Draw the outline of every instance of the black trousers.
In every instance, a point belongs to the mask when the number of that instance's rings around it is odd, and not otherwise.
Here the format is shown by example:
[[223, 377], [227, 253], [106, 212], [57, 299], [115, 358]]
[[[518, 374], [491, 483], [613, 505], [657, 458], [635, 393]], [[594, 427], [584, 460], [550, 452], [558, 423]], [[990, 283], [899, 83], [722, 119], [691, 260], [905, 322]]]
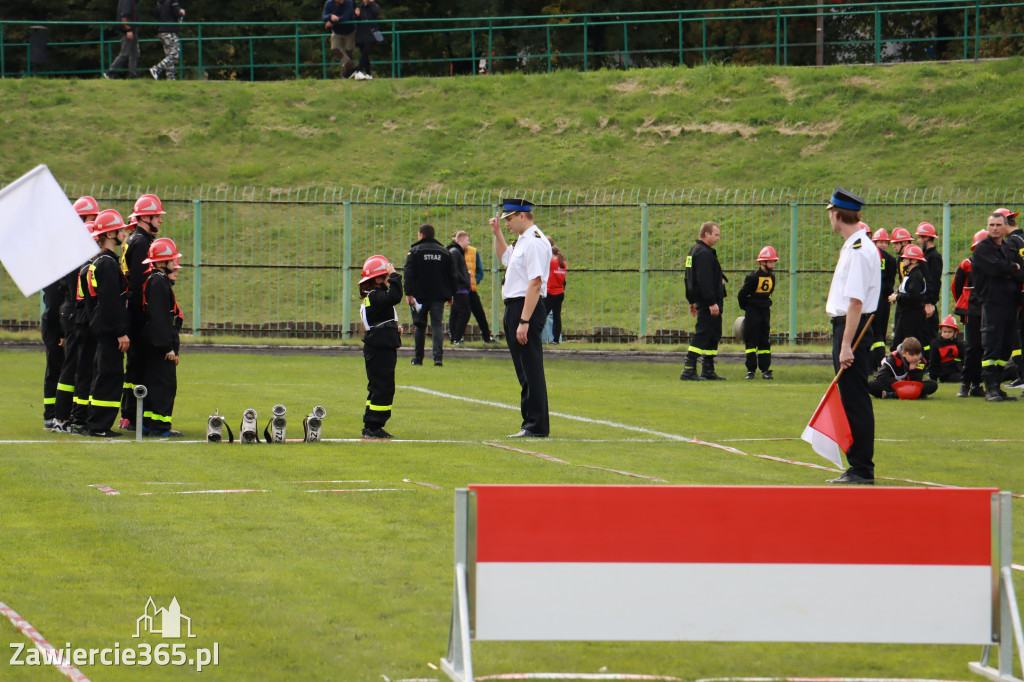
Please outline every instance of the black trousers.
[[872, 326], [872, 333], [874, 340], [870, 349], [872, 364], [875, 368], [879, 366], [887, 353], [886, 346], [886, 340], [889, 330], [889, 324], [891, 309], [891, 305], [887, 299], [881, 299], [875, 312], [875, 316]]
[[71, 321], [62, 321], [62, 326], [64, 333], [64, 358], [57, 384], [56, 401], [54, 407], [54, 418], [64, 421], [70, 421], [74, 402], [76, 374], [79, 360], [79, 328]]
[[[871, 372], [870, 354], [869, 349], [874, 340], [869, 328], [855, 350], [853, 365], [840, 376], [837, 385], [843, 406], [850, 426], [853, 442], [846, 454], [849, 466], [848, 472], [870, 479], [874, 479], [873, 449], [875, 434], [875, 423], [872, 404], [868, 386], [868, 378]], [[847, 320], [838, 318], [833, 320], [833, 343], [832, 354], [834, 369], [838, 373], [840, 368], [839, 359], [842, 339]], [[868, 317], [861, 316], [857, 331], [854, 335], [854, 340], [864, 327]]]
[[367, 428], [382, 428], [390, 418], [395, 390], [395, 371], [397, 360], [397, 349], [374, 346], [364, 344], [363, 353], [368, 383], [367, 388], [368, 394], [363, 418], [364, 424]]
[[719, 310], [719, 315], [713, 317], [707, 305], [699, 304], [694, 334], [690, 341], [688, 352], [688, 357], [701, 357], [711, 360], [712, 364], [718, 351], [718, 347], [722, 334], [722, 313], [723, 302], [718, 302]]
[[770, 325], [770, 309], [749, 308], [745, 313], [743, 327], [743, 338], [745, 346], [745, 365], [748, 372], [759, 369], [763, 372], [769, 369], [771, 365]]
[[[145, 372], [139, 382], [147, 387], [147, 395], [143, 402], [143, 424], [145, 428], [156, 431], [163, 431], [172, 429], [172, 417], [177, 387], [175, 362], [166, 360], [166, 354], [147, 346], [139, 349]], [[127, 418], [135, 422], [137, 414], [132, 412]], [[133, 403], [137, 402], [133, 396]], [[126, 416], [123, 411], [121, 416]]]
[[470, 311], [469, 292], [464, 293], [455, 293], [449, 314], [449, 337], [451, 341], [462, 341], [466, 327], [469, 321], [471, 313]]
[[932, 345], [934, 344], [939, 335], [938, 327], [940, 311], [939, 304], [936, 302], [933, 315], [924, 319], [922, 327], [922, 334], [924, 338], [919, 338], [922, 344], [924, 356], [927, 357]]
[[552, 316], [552, 331], [553, 343], [561, 343], [561, 337], [562, 323], [561, 312], [565, 296], [564, 292], [560, 294], [548, 294], [544, 299], [546, 309]]
[[41, 323], [41, 330], [46, 356], [46, 364], [43, 385], [43, 420], [54, 419], [58, 380], [60, 376], [65, 354], [64, 349], [59, 343], [63, 335], [59, 324], [52, 323], [44, 318]]
[[90, 402], [86, 426], [91, 431], [106, 431], [111, 429], [120, 409], [124, 375], [124, 354], [118, 348], [117, 336], [105, 335], [96, 339], [96, 346]]
[[1016, 329], [1016, 307], [1014, 302], [997, 302], [995, 303], [984, 303], [982, 307], [981, 332], [982, 338], [982, 375], [987, 387], [991, 383], [998, 385], [1002, 380], [1004, 369], [1011, 355]]
[[477, 291], [471, 291], [469, 294], [469, 303], [471, 312], [481, 330], [482, 337], [485, 341], [491, 339], [491, 333], [485, 312], [481, 300]]
[[96, 348], [96, 341], [87, 325], [80, 324], [76, 325], [77, 333], [77, 366], [74, 383], [74, 392], [72, 414], [72, 423], [84, 426], [87, 422], [92, 386]]
[[434, 361], [442, 361], [443, 353], [443, 319], [445, 302], [443, 300], [421, 305], [418, 312], [410, 305], [414, 327], [414, 359], [423, 360], [425, 348], [426, 329], [428, 314], [432, 332], [432, 352]]
[[[928, 333], [923, 307], [915, 307], [901, 308], [897, 306], [895, 317], [893, 339], [889, 351], [895, 351], [906, 337], [915, 337], [920, 341], [923, 347], [929, 343], [926, 337]], [[924, 356], [927, 357], [927, 351]]]
[[517, 377], [521, 387], [521, 407], [522, 421], [521, 428], [538, 435], [549, 435], [549, 418], [541, 336], [546, 317], [545, 307], [539, 301], [529, 320], [527, 342], [524, 346], [515, 337], [523, 310], [524, 298], [506, 299], [503, 325], [507, 344], [511, 353]]
[[1024, 377], [1024, 305], [1018, 309], [1017, 322], [1017, 333], [1013, 350], [1011, 356], [1017, 367], [1019, 377]]
[[137, 406], [134, 392], [135, 384], [145, 384], [144, 379], [149, 347], [143, 342], [143, 330], [141, 326], [132, 326], [129, 332], [129, 336], [131, 344], [125, 355], [125, 372], [121, 403], [121, 417], [135, 423]]
[[356, 44], [360, 51], [360, 59], [358, 63], [358, 70], [367, 75], [371, 75], [371, 59], [376, 40], [369, 42], [360, 42]]
[[962, 317], [965, 333], [965, 356], [963, 362], [962, 374], [961, 378], [963, 383], [977, 384], [981, 382], [982, 343], [981, 334], [981, 317], [977, 315], [966, 315]]

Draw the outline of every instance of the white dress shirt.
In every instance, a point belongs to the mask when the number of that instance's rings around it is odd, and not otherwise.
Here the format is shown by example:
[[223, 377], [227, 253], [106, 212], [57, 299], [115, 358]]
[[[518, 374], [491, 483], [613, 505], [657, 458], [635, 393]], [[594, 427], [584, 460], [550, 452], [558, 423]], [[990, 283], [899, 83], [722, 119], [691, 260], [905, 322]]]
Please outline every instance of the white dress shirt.
[[552, 254], [552, 249], [549, 241], [536, 225], [531, 225], [517, 240], [514, 246], [508, 246], [503, 255], [501, 261], [506, 268], [504, 283], [502, 287], [502, 299], [525, 297], [530, 280], [541, 277], [540, 294], [543, 298], [546, 294]]
[[847, 239], [841, 250], [838, 263], [833, 276], [826, 305], [826, 313], [831, 317], [846, 316], [852, 298], [856, 298], [863, 303], [861, 314], [868, 314], [876, 311], [881, 288], [881, 266], [877, 250], [866, 230], [859, 230]]

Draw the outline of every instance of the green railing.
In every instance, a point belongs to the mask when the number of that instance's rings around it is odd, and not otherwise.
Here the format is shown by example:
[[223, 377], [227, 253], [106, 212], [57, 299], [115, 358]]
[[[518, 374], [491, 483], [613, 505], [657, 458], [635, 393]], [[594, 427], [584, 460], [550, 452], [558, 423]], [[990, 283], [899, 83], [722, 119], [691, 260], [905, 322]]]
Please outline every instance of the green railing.
[[[608, 68], [729, 62], [789, 65], [892, 62], [931, 59], [970, 59], [1016, 53], [1015, 40], [1024, 37], [1024, 28], [1015, 17], [1024, 2], [984, 2], [968, 0], [909, 0], [885, 3], [861, 3], [627, 13], [385, 20], [379, 22], [386, 39], [374, 54], [379, 74], [409, 75]], [[295, 78], [326, 78], [338, 73], [329, 51], [329, 37], [319, 20], [259, 23], [257, 35], [251, 22], [181, 22], [182, 74], [188, 78], [261, 80]], [[81, 76], [101, 74], [118, 52], [120, 36], [115, 24], [60, 21], [39, 22], [0, 20], [0, 78], [26, 75]], [[141, 22], [143, 64], [155, 63], [161, 55], [155, 22]], [[37, 33], [37, 48], [47, 33], [47, 61], [33, 63], [32, 32]]]
[[[500, 329], [500, 271], [492, 253], [488, 218], [493, 216], [500, 197], [515, 193], [538, 203], [537, 223], [563, 251], [570, 264], [563, 317], [566, 337], [587, 341], [684, 342], [692, 330], [681, 277], [686, 256], [703, 221], [717, 220], [724, 234], [716, 249], [730, 281], [724, 314], [729, 321], [740, 313], [734, 296], [762, 246], [771, 244], [780, 252], [771, 331], [777, 342], [796, 344], [824, 338], [828, 328], [824, 305], [840, 242], [830, 231], [824, 210], [829, 190], [640, 190], [585, 192], [567, 191], [443, 191], [306, 189], [287, 191], [248, 188], [176, 187], [170, 188], [89, 186], [64, 188], [70, 198], [91, 193], [105, 206], [129, 213], [136, 197], [147, 191], [159, 194], [168, 213], [162, 234], [174, 238], [186, 259], [176, 291], [185, 313], [187, 331], [202, 334], [241, 333], [271, 336], [348, 338], [358, 334], [357, 282], [363, 259], [381, 253], [400, 267], [421, 223], [432, 223], [444, 244], [459, 229], [467, 230], [483, 258], [486, 274], [479, 290], [493, 328]], [[937, 226], [945, 267], [941, 311], [950, 311], [949, 277], [969, 251], [970, 240], [996, 206], [1020, 206], [1023, 190], [860, 190], [870, 204], [863, 216], [875, 228], [914, 227], [925, 219]], [[38, 324], [40, 299], [23, 297], [5, 272], [0, 270], [0, 328], [32, 328]], [[411, 321], [406, 305], [399, 308], [404, 323]]]

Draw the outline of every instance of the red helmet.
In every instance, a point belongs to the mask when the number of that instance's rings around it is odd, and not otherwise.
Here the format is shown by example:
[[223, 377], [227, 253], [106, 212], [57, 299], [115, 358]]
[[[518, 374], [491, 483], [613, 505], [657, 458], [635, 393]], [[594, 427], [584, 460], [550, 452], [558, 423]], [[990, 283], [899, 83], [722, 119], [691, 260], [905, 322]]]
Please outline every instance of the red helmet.
[[906, 242], [914, 241], [909, 232], [904, 228], [898, 227], [893, 230], [890, 241], [893, 243]]
[[954, 316], [952, 315], [947, 315], [941, 322], [938, 326], [941, 328], [946, 327], [952, 328], [955, 332], [959, 332], [959, 327]]
[[119, 212], [113, 209], [105, 209], [98, 214], [94, 222], [92, 233], [94, 239], [105, 233], [127, 228]]
[[919, 381], [904, 380], [892, 383], [892, 388], [901, 400], [915, 400], [920, 397], [923, 387], [923, 383]]
[[130, 217], [143, 216], [164, 215], [165, 213], [162, 207], [162, 203], [156, 195], [152, 194], [144, 194], [138, 198], [134, 206], [133, 211]]
[[387, 274], [388, 269], [391, 265], [389, 261], [383, 256], [379, 255], [373, 255], [366, 260], [362, 269], [362, 277], [359, 282], [360, 284], [384, 274]]
[[921, 261], [927, 261], [920, 246], [913, 244], [909, 244], [903, 251], [900, 257], [904, 259], [909, 259]]
[[87, 195], [79, 198], [74, 202], [73, 207], [75, 209], [79, 216], [96, 215], [100, 212], [97, 201], [92, 197]]
[[994, 214], [999, 214], [1008, 220], [1016, 217], [1021, 214], [1018, 212], [1012, 212], [1006, 208], [998, 208], [993, 211]]
[[934, 239], [938, 237], [937, 233], [933, 225], [927, 222], [922, 222], [916, 227], [915, 236], [925, 237]]
[[85, 221], [84, 225], [88, 232], [90, 236], [93, 236], [93, 232], [95, 224], [95, 222], [93, 221]]
[[973, 251], [978, 244], [989, 236], [987, 229], [983, 229], [976, 232], [974, 236], [972, 241], [971, 250]]
[[176, 270], [181, 268], [177, 261], [183, 256], [177, 249], [173, 240], [169, 238], [163, 237], [154, 240], [149, 249], [148, 254], [148, 258], [141, 261], [144, 263], [151, 263], [168, 261], [172, 261], [172, 265]]
[[872, 236], [872, 241], [877, 242], [882, 241], [887, 242], [891, 241], [889, 235], [885, 228], [879, 228]]
[[765, 246], [760, 252], [756, 260], [758, 262], [778, 261], [779, 259], [775, 250], [772, 246]]

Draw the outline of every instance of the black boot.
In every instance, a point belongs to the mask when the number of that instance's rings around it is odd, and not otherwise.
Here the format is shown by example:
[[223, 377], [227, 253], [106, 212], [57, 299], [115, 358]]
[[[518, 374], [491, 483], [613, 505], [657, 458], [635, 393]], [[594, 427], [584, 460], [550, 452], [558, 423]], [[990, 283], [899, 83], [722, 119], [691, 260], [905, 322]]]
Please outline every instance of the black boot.
[[679, 378], [684, 381], [699, 381], [699, 376], [697, 375], [696, 368], [697, 356], [688, 353], [684, 363], [684, 369]]
[[999, 384], [994, 379], [986, 378], [985, 381], [985, 400], [989, 402], [1003, 402], [1005, 399], [1002, 393], [999, 389]]
[[725, 378], [715, 373], [714, 358], [710, 356], [705, 356], [703, 360], [702, 371], [700, 377], [701, 380], [711, 381], [720, 380], [725, 380]]
[[970, 382], [963, 382], [956, 396], [956, 397], [961, 398], [965, 398], [970, 396]]
[[970, 392], [970, 397], [985, 397], [986, 393], [985, 389], [978, 383], [973, 383]]

